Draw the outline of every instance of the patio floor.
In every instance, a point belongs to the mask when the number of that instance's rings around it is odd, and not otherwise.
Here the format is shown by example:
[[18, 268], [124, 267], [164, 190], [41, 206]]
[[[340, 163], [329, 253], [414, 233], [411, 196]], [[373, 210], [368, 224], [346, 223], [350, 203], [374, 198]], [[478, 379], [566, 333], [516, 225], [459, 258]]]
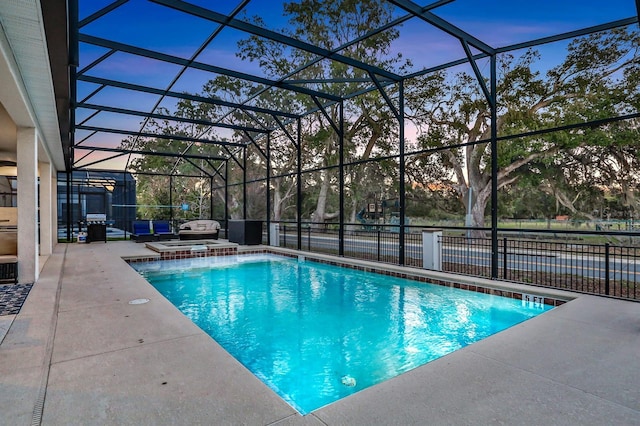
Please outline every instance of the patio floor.
[[[639, 425], [640, 417], [640, 304], [584, 295], [545, 314], [302, 417], [178, 311], [122, 260], [122, 256], [152, 254], [142, 244], [123, 242], [57, 245], [19, 313], [0, 317], [0, 424], [22, 425], [33, 424], [60, 425], [76, 424], [161, 425], [167, 424], [264, 425], [403, 425], [470, 424]], [[143, 297], [151, 302], [134, 306], [127, 302]]]

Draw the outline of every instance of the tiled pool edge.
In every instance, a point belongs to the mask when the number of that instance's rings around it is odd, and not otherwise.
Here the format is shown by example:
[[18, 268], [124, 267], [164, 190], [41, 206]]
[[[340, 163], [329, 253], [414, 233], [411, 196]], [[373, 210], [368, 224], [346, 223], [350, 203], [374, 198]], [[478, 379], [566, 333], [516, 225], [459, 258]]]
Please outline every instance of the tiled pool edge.
[[524, 285], [468, 276], [450, 274], [444, 272], [425, 270], [403, 266], [376, 263], [355, 259], [344, 258], [323, 254], [299, 251], [283, 248], [268, 246], [235, 246], [215, 248], [210, 247], [205, 251], [193, 252], [189, 250], [183, 250], [168, 252], [147, 256], [124, 257], [123, 259], [128, 263], [184, 259], [202, 257], [259, 254], [272, 254], [294, 258], [302, 257], [306, 260], [389, 276], [406, 279], [419, 282], [428, 283], [470, 291], [522, 300], [525, 293], [543, 298], [543, 303], [552, 306], [559, 306], [577, 297], [569, 292], [559, 290], [536, 287], [529, 287]]
[[122, 258], [128, 263], [145, 262], [163, 260], [174, 260], [194, 258], [218, 256], [227, 256], [239, 254], [237, 247], [229, 247], [215, 248], [207, 247], [207, 249], [194, 251], [190, 250], [179, 250], [167, 252], [160, 252], [148, 255], [126, 256]]
[[354, 259], [341, 258], [323, 254], [300, 252], [270, 247], [265, 247], [260, 250], [242, 250], [237, 254], [250, 254], [267, 253], [281, 255], [294, 258], [301, 256], [306, 260], [363, 271], [372, 272], [383, 275], [406, 279], [419, 282], [428, 283], [470, 291], [522, 300], [524, 294], [530, 294], [544, 298], [544, 304], [552, 306], [560, 306], [576, 297], [569, 294], [558, 294], [563, 292], [559, 292], [552, 289], [536, 288], [525, 288], [521, 285], [489, 280], [476, 277], [464, 276], [387, 264], [380, 264]]

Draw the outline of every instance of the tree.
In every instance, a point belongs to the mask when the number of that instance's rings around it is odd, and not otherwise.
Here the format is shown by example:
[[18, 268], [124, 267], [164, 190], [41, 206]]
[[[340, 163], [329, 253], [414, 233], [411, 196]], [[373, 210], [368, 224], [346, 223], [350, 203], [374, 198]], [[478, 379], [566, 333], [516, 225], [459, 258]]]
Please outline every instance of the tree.
[[[174, 210], [174, 217], [197, 218], [207, 218], [210, 214], [209, 210], [210, 206], [209, 199], [211, 192], [209, 176], [203, 172], [212, 167], [205, 160], [189, 160], [192, 162], [165, 156], [143, 155], [132, 159], [130, 165], [131, 171], [145, 173], [136, 175], [138, 213], [139, 217], [153, 219], [166, 219], [170, 218], [170, 199], [175, 205], [184, 203], [190, 205], [190, 211]], [[139, 138], [129, 137], [121, 142], [122, 149], [140, 150], [165, 153], [169, 152], [215, 156], [221, 155], [220, 147], [209, 144], [162, 138]], [[191, 137], [197, 139], [208, 137], [214, 138], [215, 134], [208, 126], [176, 122], [168, 120], [157, 121], [151, 119], [144, 123], [146, 130], [160, 134], [168, 134]], [[180, 117], [201, 118], [215, 114], [215, 110], [208, 105], [196, 104], [189, 101], [181, 101], [174, 115]], [[169, 175], [181, 175], [200, 176], [195, 178], [173, 177], [173, 195], [169, 195]], [[159, 114], [170, 115], [166, 109], [159, 109]], [[158, 176], [165, 175], [165, 179]]]
[[[498, 104], [497, 131], [499, 135], [507, 135], [619, 115], [634, 108], [639, 95], [638, 77], [640, 38], [637, 30], [626, 28], [597, 33], [574, 40], [569, 44], [567, 56], [563, 63], [543, 75], [532, 67], [540, 56], [534, 51], [529, 51], [516, 60], [512, 55], [504, 55], [499, 58], [497, 81]], [[421, 148], [445, 148], [450, 145], [469, 143], [466, 147], [446, 149], [437, 154], [425, 157], [423, 163], [434, 169], [450, 169], [452, 174], [447, 182], [456, 189], [461, 202], [465, 204], [471, 187], [473, 226], [484, 227], [485, 211], [491, 194], [490, 137], [490, 110], [476, 81], [469, 73], [461, 72], [450, 79], [441, 72], [419, 79], [407, 93], [407, 102], [411, 111], [411, 117], [423, 132], [419, 138]], [[536, 173], [541, 169], [534, 167], [534, 163], [555, 164], [564, 171], [569, 164], [566, 160], [577, 160], [580, 155], [594, 155], [592, 145], [605, 145], [609, 151], [608, 159], [614, 157], [612, 147], [617, 145], [621, 134], [613, 133], [603, 134], [617, 129], [609, 128], [597, 134], [581, 129], [501, 141], [498, 145], [498, 189], [512, 185], [528, 173]], [[555, 193], [558, 200], [571, 209], [569, 200], [557, 187]], [[633, 147], [637, 146], [638, 140], [623, 139]]]
[[[279, 31], [294, 38], [306, 40], [331, 51], [394, 19], [392, 5], [373, 0], [362, 1], [344, 0], [303, 0], [284, 4], [284, 11], [289, 17], [289, 25]], [[359, 82], [359, 79], [370, 78], [366, 71], [328, 60], [317, 61], [314, 54], [300, 50], [288, 49], [282, 44], [256, 36], [251, 36], [239, 43], [238, 57], [243, 60], [256, 61], [268, 77], [279, 78], [286, 76], [292, 79], [309, 81], [305, 87], [338, 95], [345, 95], [370, 86], [371, 82]], [[384, 153], [389, 149], [394, 127], [394, 119], [382, 97], [374, 92], [357, 98], [345, 106], [344, 148], [346, 159], [367, 159], [378, 150]], [[324, 168], [337, 165], [340, 139], [321, 113], [306, 116], [303, 125], [305, 130], [302, 145], [304, 168]], [[391, 29], [346, 47], [339, 52], [343, 55], [379, 67], [403, 66], [400, 55], [390, 54], [391, 42], [398, 37], [398, 30]], [[316, 203], [310, 219], [314, 222], [321, 222], [337, 217], [337, 205], [330, 205], [330, 189], [338, 185], [330, 171], [324, 170], [314, 174], [313, 192]], [[257, 105], [275, 109], [279, 108], [306, 111], [317, 107], [309, 96], [292, 94], [279, 89], [276, 96], [272, 91], [262, 93], [256, 100]], [[239, 100], [260, 90], [258, 87], [226, 77], [219, 77], [209, 83], [204, 90], [208, 96], [230, 96]], [[365, 176], [359, 176], [360, 170], [354, 168], [347, 190], [352, 196], [352, 218], [363, 193], [368, 192]], [[279, 182], [277, 201], [292, 196], [292, 187]], [[326, 110], [334, 124], [339, 122], [339, 104], [326, 105]], [[249, 123], [253, 120], [242, 113], [233, 117]], [[253, 17], [255, 23], [265, 26], [260, 17]], [[337, 82], [336, 79], [353, 79], [353, 82]], [[294, 72], [309, 63], [313, 64], [300, 71]], [[274, 201], [274, 210], [282, 204]], [[289, 161], [288, 166], [293, 169], [295, 163]]]

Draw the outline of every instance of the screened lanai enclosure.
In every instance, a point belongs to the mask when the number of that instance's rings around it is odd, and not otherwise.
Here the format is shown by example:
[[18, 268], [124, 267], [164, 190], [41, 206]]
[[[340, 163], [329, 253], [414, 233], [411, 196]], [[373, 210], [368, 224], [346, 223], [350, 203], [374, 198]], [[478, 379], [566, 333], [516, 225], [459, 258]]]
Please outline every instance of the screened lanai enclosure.
[[[255, 220], [263, 223], [263, 243], [414, 267], [433, 267], [424, 264], [424, 233], [435, 233], [442, 255], [440, 270], [633, 299], [640, 299], [640, 110], [640, 51], [637, 0], [512, 2], [504, 1], [311, 0], [283, 1], [77, 0], [70, 5], [71, 140], [65, 150], [67, 157], [65, 203], [71, 205], [83, 189], [81, 174], [130, 176], [135, 199], [118, 202], [129, 216], [116, 225], [128, 233], [133, 219], [167, 219], [175, 225], [194, 218], [216, 219], [225, 229], [229, 220]], [[77, 217], [68, 208], [61, 224], [70, 240]]]

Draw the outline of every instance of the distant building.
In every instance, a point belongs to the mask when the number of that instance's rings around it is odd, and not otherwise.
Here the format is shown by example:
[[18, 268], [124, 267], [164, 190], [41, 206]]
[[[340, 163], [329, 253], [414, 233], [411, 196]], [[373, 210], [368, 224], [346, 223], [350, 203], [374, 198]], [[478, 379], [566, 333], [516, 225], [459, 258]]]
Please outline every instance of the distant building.
[[67, 194], [66, 173], [60, 173], [58, 177], [58, 222], [60, 235], [66, 235], [66, 225], [68, 214], [72, 215], [70, 221], [76, 230], [79, 222], [84, 222], [87, 214], [105, 214], [109, 226], [130, 232], [131, 224], [136, 215], [136, 183], [132, 174], [125, 172], [85, 171], [74, 171], [72, 175], [70, 198]]

